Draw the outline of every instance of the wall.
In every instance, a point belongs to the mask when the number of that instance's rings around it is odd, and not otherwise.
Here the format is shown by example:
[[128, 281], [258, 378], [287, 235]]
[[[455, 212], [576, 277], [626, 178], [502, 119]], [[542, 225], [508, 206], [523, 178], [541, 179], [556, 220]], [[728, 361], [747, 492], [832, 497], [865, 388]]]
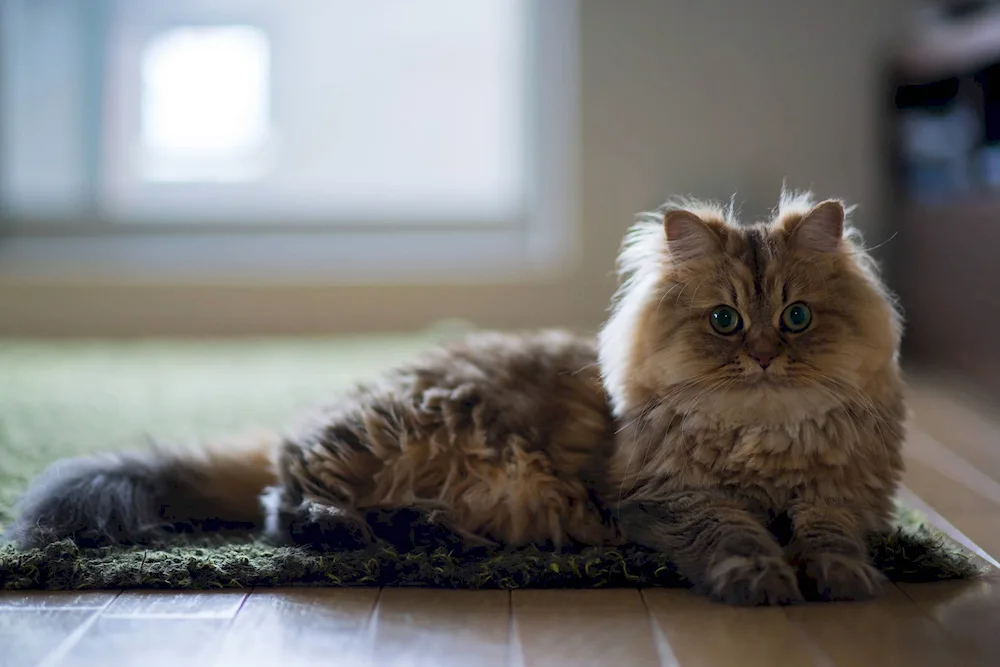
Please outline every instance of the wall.
[[761, 214], [774, 203], [784, 177], [792, 187], [812, 187], [821, 195], [838, 195], [860, 204], [857, 218], [874, 244], [892, 233], [878, 224], [884, 202], [879, 160], [880, 51], [900, 19], [905, 0], [807, 0], [774, 0], [765, 3], [740, 0], [581, 0], [582, 123], [581, 127], [582, 261], [572, 277], [542, 285], [407, 287], [221, 287], [0, 285], [0, 334], [82, 334], [87, 335], [300, 333], [422, 327], [441, 317], [463, 316], [485, 326], [512, 328], [557, 325], [594, 329], [602, 319], [614, 284], [612, 269], [619, 241], [636, 211], [655, 206], [667, 195], [675, 192], [726, 198], [737, 189], [747, 214]]

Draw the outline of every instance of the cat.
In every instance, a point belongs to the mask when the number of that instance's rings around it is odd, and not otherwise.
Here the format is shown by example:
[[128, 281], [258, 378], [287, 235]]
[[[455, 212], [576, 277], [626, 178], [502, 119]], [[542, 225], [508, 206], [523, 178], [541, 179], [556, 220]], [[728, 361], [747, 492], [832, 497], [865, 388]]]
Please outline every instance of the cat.
[[902, 318], [839, 202], [784, 193], [770, 221], [741, 226], [732, 207], [677, 199], [642, 217], [626, 237], [620, 260], [621, 282], [607, 322], [595, 340], [558, 331], [519, 334], [481, 333], [439, 349], [335, 400], [288, 432], [185, 450], [161, 447], [57, 461], [31, 483], [7, 536], [25, 549], [68, 537], [84, 545], [155, 542], [177, 529], [262, 528], [272, 539], [328, 548], [346, 548], [371, 534], [371, 510], [408, 511], [472, 543], [484, 541], [513, 546], [638, 543], [665, 553], [694, 587], [715, 600], [739, 605], [790, 604], [807, 598], [861, 600], [878, 594], [884, 578], [868, 560], [867, 536], [886, 530], [902, 465], [900, 451], [905, 413], [898, 360]]
[[615, 498], [619, 527], [630, 539], [668, 553], [684, 575], [715, 599], [744, 604], [793, 603], [808, 598], [852, 600], [874, 597], [884, 580], [868, 559], [867, 536], [886, 530], [902, 468], [901, 449], [906, 415], [898, 358], [902, 324], [895, 302], [879, 278], [875, 262], [860, 244], [860, 236], [846, 223], [843, 203], [831, 200], [814, 205], [809, 194], [784, 193], [770, 223], [740, 227], [732, 209], [679, 200], [632, 228], [619, 261], [624, 279], [609, 320], [600, 335], [600, 360], [605, 384], [619, 428], [608, 478], [621, 486]]

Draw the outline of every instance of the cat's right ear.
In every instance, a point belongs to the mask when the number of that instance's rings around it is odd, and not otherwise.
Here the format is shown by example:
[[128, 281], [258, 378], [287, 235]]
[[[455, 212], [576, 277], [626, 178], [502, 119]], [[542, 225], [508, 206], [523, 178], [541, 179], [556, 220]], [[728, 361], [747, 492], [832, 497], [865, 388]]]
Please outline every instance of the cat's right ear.
[[720, 247], [720, 238], [714, 229], [700, 217], [689, 211], [682, 209], [674, 209], [666, 212], [664, 216], [664, 227], [667, 240], [667, 246], [672, 260], [676, 262], [684, 262], [704, 257], [718, 251]]

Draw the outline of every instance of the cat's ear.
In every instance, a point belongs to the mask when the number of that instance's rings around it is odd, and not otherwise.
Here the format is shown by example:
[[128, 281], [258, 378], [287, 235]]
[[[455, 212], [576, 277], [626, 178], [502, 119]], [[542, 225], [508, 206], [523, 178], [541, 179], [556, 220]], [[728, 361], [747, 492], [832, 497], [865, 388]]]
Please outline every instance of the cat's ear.
[[664, 216], [664, 227], [667, 240], [667, 245], [671, 258], [676, 262], [683, 262], [700, 258], [713, 253], [719, 250], [721, 240], [715, 229], [698, 216], [691, 212], [683, 209], [674, 209], [666, 212]]
[[841, 202], [834, 200], [827, 200], [818, 204], [808, 211], [791, 229], [791, 244], [797, 248], [816, 253], [834, 253], [839, 247], [844, 233], [845, 209]]

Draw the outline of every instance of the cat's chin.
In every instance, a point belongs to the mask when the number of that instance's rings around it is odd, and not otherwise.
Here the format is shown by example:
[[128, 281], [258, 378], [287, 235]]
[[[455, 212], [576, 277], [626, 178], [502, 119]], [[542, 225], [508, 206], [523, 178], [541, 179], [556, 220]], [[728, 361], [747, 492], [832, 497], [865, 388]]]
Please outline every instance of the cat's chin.
[[737, 426], [749, 424], [784, 424], [814, 418], [839, 406], [840, 402], [828, 391], [797, 383], [794, 378], [776, 375], [770, 378], [750, 380], [732, 385], [725, 390], [708, 395], [696, 396], [690, 405], [681, 402], [680, 409], [689, 414], [697, 413], [710, 422], [719, 426]]
[[764, 371], [746, 375], [741, 382], [737, 384], [737, 388], [747, 391], [777, 393], [788, 391], [794, 391], [802, 388], [796, 383], [794, 378], [784, 373]]
[[750, 387], [789, 387], [788, 377], [779, 374], [762, 371], [746, 376], [744, 380], [744, 385]]

